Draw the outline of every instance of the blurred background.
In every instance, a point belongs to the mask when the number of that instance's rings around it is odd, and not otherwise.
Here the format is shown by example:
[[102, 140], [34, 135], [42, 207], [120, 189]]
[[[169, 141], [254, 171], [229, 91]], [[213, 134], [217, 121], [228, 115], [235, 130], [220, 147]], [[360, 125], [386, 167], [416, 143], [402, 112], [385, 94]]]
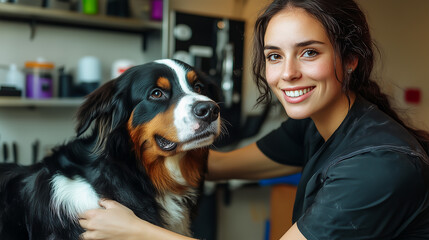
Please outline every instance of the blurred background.
[[[0, 143], [1, 149], [0, 162], [16, 161], [25, 165], [38, 161], [54, 146], [74, 137], [74, 115], [84, 96], [103, 83], [116, 77], [131, 66], [162, 58], [175, 58], [180, 59], [202, 70], [215, 79], [223, 92], [222, 115], [230, 124], [228, 131], [231, 135], [220, 140], [215, 146], [220, 150], [230, 150], [252, 142], [280, 125], [286, 118], [281, 107], [274, 103], [254, 108], [258, 93], [252, 79], [251, 68], [253, 24], [259, 12], [270, 0], [11, 0], [0, 0]], [[429, 0], [357, 0], [367, 15], [374, 40], [378, 46], [380, 53], [373, 76], [393, 99], [397, 107], [406, 111], [409, 119], [417, 127], [428, 130], [429, 104], [427, 93], [429, 71], [427, 55], [429, 51]], [[235, 181], [209, 187], [210, 203], [209, 219], [202, 219], [198, 228], [207, 233], [206, 239], [269, 239], [270, 228], [267, 222], [272, 216], [273, 185]]]

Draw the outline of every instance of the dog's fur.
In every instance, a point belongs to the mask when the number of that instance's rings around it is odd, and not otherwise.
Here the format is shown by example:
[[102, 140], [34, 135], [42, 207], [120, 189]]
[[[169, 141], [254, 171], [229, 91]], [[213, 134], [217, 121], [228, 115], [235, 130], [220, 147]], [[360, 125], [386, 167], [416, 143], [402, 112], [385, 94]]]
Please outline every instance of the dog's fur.
[[208, 147], [220, 133], [220, 125], [219, 106], [209, 96], [217, 96], [214, 86], [189, 66], [176, 60], [160, 60], [131, 68], [118, 78], [108, 82], [89, 95], [77, 114], [77, 138], [54, 149], [53, 154], [45, 158], [39, 163], [29, 166], [20, 166], [12, 164], [0, 165], [0, 240], [43, 239], [78, 239], [83, 230], [78, 223], [78, 215], [87, 210], [99, 207], [98, 202], [100, 198], [113, 199], [127, 206], [139, 217], [160, 226], [185, 235], [190, 235], [190, 212], [196, 201], [199, 189], [202, 183], [208, 154]]

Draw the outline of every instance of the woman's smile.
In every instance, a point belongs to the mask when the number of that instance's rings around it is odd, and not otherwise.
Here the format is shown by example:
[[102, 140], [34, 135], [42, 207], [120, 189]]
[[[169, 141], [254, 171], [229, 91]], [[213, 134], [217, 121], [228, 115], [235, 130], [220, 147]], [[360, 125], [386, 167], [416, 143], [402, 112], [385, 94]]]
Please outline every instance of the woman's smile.
[[309, 97], [313, 92], [313, 91], [315, 88], [315, 86], [311, 86], [307, 87], [298, 87], [282, 89], [285, 95], [284, 97], [287, 102], [292, 103], [298, 103], [303, 101]]

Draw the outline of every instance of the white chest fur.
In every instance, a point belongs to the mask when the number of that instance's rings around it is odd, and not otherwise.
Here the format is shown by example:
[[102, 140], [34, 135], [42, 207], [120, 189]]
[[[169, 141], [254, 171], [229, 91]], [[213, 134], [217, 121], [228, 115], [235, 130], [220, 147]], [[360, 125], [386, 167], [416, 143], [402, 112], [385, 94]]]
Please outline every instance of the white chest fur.
[[98, 208], [100, 207], [98, 203], [99, 199], [97, 194], [90, 184], [86, 182], [83, 178], [75, 177], [72, 179], [59, 174], [58, 174], [53, 177], [51, 181], [52, 189], [52, 198], [51, 207], [58, 215], [62, 219], [62, 214], [66, 214], [70, 219], [77, 221], [78, 219], [78, 215], [90, 209]]
[[187, 198], [185, 197], [173, 194], [168, 194], [157, 198], [158, 203], [166, 210], [161, 212], [161, 216], [166, 225], [166, 228], [170, 230], [186, 236], [191, 236], [190, 227], [191, 222], [190, 221], [190, 210], [187, 203]]
[[[158, 196], [157, 199], [158, 203], [166, 210], [161, 213], [161, 216], [166, 224], [166, 227], [172, 231], [188, 236], [191, 236], [190, 227], [190, 213], [189, 204], [190, 202], [194, 203], [197, 199], [197, 194], [196, 190], [189, 186], [187, 193], [183, 195], [173, 194], [175, 193], [166, 193], [162, 196]], [[180, 161], [183, 157], [182, 153], [172, 157], [166, 158], [165, 163], [166, 167], [169, 172], [171, 177], [177, 182], [185, 186], [188, 185], [182, 175], [179, 165]]]

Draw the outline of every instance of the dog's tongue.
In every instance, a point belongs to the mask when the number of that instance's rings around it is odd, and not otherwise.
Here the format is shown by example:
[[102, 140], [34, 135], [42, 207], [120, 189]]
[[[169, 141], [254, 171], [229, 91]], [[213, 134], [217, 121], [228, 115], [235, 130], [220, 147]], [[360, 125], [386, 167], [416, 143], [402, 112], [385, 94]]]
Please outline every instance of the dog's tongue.
[[170, 151], [174, 150], [177, 146], [177, 143], [172, 142], [160, 136], [156, 136], [156, 141], [159, 147], [162, 149], [166, 151]]

